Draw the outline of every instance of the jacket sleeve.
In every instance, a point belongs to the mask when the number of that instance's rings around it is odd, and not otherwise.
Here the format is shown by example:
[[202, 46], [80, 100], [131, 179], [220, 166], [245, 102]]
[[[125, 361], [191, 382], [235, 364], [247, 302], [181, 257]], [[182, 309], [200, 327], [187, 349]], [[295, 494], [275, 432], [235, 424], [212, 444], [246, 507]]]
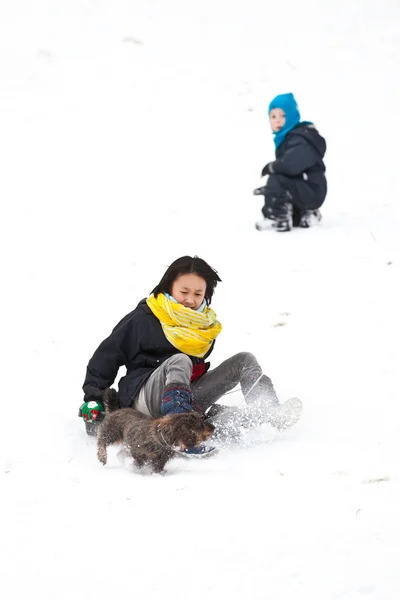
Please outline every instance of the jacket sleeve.
[[103, 341], [97, 349], [88, 363], [86, 377], [83, 386], [83, 390], [85, 394], [85, 401], [91, 398], [100, 396], [102, 392], [113, 384], [118, 373], [120, 367], [127, 364], [131, 356], [139, 352], [139, 338], [135, 333], [134, 320], [130, 319], [124, 322], [124, 320], [116, 326], [108, 338]]
[[308, 143], [299, 136], [295, 136], [288, 145], [288, 147], [281, 158], [276, 159], [273, 163], [270, 164], [270, 173], [281, 174], [291, 176], [301, 175], [303, 173], [314, 166], [317, 162], [314, 150]]

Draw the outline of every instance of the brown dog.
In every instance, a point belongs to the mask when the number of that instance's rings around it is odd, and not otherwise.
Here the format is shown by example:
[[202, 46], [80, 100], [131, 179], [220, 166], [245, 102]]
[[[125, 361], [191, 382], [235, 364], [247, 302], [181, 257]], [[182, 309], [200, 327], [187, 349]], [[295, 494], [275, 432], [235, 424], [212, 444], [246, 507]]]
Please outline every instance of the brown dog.
[[98, 444], [98, 459], [105, 465], [107, 461], [107, 446], [117, 443], [122, 443], [127, 455], [132, 457], [136, 466], [141, 467], [149, 463], [155, 473], [161, 473], [164, 469], [166, 463], [173, 458], [177, 447], [183, 450], [189, 447], [194, 446], [209, 438], [214, 430], [214, 426], [204, 421], [203, 416], [196, 411], [169, 415], [155, 419], [149, 418], [134, 409], [125, 408], [108, 413], [104, 420], [100, 424], [97, 438]]

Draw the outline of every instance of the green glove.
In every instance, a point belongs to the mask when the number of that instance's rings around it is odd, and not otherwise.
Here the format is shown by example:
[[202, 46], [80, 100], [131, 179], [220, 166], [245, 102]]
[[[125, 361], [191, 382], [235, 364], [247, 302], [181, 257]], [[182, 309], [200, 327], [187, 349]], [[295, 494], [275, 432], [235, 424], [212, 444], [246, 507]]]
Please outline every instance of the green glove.
[[82, 417], [85, 422], [92, 423], [99, 420], [100, 415], [103, 411], [104, 414], [104, 407], [100, 402], [93, 400], [86, 402], [82, 405], [80, 409], [80, 413]]

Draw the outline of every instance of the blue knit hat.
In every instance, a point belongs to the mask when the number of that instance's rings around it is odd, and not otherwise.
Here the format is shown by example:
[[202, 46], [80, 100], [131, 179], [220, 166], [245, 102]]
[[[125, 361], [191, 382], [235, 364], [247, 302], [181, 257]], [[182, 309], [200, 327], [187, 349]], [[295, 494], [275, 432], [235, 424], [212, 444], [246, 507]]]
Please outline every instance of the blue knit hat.
[[273, 132], [275, 145], [276, 149], [280, 146], [287, 134], [300, 123], [300, 115], [296, 101], [292, 93], [279, 95], [274, 98], [269, 105], [268, 114], [274, 109], [281, 109], [285, 114], [286, 119], [284, 127], [280, 130], [276, 132]]

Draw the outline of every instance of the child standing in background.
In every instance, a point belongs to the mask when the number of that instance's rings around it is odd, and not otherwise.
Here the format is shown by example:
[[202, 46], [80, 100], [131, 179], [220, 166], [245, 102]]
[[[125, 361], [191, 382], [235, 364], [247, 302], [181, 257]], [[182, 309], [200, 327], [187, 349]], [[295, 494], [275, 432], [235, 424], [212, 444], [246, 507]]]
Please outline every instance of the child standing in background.
[[270, 220], [274, 221], [275, 229], [280, 232], [290, 231], [293, 226], [309, 227], [315, 218], [320, 220], [321, 216], [318, 210], [325, 200], [327, 188], [323, 158], [326, 150], [326, 142], [311, 122], [300, 122], [300, 115], [296, 101], [292, 93], [276, 96], [269, 105], [269, 117], [274, 139], [276, 151], [276, 160], [269, 163], [263, 168], [261, 176], [269, 175], [266, 185], [255, 190], [253, 195], [263, 195], [266, 200], [262, 209], [263, 218], [256, 222], [256, 229], [265, 230], [271, 225]]

